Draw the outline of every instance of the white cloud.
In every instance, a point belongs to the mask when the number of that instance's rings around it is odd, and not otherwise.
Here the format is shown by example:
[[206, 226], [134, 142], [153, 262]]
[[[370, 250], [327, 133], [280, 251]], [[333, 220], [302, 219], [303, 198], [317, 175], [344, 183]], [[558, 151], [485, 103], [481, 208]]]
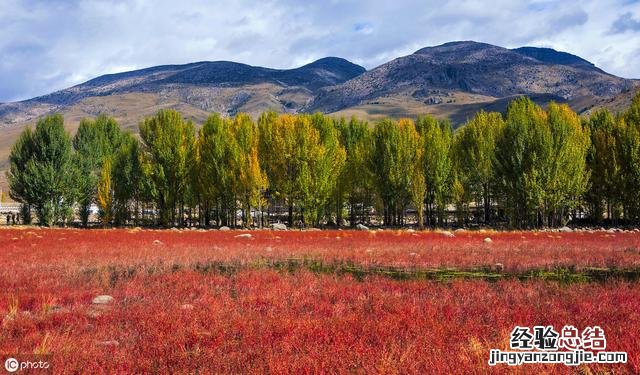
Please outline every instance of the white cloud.
[[355, 0], [320, 2], [297, 0], [232, 1], [180, 0], [72, 0], [3, 0], [0, 15], [0, 101], [22, 99], [43, 94], [75, 84], [102, 74], [163, 64], [174, 64], [205, 60], [228, 60], [279, 68], [294, 67], [325, 56], [340, 56], [370, 68], [423, 47], [455, 40], [474, 40], [510, 47], [529, 45], [550, 47], [576, 54], [617, 75], [640, 78], [640, 67], [635, 62], [639, 53], [640, 31], [634, 26], [640, 18], [640, 3], [628, 0], [542, 1], [515, 2], [504, 0], [485, 2], [467, 0], [454, 2], [407, 0], [392, 2], [380, 0]]

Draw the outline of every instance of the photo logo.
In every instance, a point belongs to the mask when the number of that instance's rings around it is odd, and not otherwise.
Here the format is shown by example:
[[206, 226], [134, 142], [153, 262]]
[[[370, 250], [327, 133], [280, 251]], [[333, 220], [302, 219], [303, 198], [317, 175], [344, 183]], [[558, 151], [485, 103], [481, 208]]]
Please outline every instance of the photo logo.
[[7, 371], [12, 373], [17, 371], [19, 367], [20, 364], [19, 363], [15, 358], [7, 358], [5, 362], [5, 368]]
[[9, 373], [13, 373], [18, 371], [27, 370], [46, 370], [50, 368], [50, 365], [48, 361], [44, 361], [40, 360], [36, 361], [24, 360], [19, 360], [12, 357], [5, 360], [5, 368]]

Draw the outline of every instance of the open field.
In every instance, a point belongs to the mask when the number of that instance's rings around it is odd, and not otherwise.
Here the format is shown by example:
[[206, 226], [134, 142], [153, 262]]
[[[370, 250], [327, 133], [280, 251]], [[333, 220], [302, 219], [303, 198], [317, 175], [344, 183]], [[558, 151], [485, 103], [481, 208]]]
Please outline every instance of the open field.
[[[93, 230], [23, 228], [0, 230], [0, 355], [46, 355], [56, 373], [242, 372], [475, 373], [556, 373], [613, 371], [621, 373], [640, 373], [640, 233], [574, 232], [456, 232], [453, 237], [438, 232], [382, 231], [251, 231]], [[487, 366], [490, 348], [509, 349], [509, 334], [515, 325], [601, 326], [607, 334], [607, 351], [627, 351], [627, 365], [570, 368], [563, 365]], [[112, 295], [112, 303], [94, 304], [91, 300], [98, 295]]]

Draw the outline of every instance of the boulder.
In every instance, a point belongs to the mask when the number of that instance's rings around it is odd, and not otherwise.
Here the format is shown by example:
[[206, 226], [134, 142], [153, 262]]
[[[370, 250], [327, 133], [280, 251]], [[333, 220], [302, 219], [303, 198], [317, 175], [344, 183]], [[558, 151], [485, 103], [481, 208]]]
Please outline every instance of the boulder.
[[93, 304], [100, 305], [104, 305], [112, 303], [114, 300], [114, 298], [112, 296], [108, 295], [98, 295], [100, 296], [96, 296], [92, 301]]
[[486, 243], [491, 243], [493, 242], [491, 238], [487, 237], [482, 240]]
[[564, 232], [568, 233], [569, 232], [573, 232], [573, 228], [572, 230], [571, 228], [567, 226], [563, 226], [563, 227], [559, 229], [559, 232]]
[[451, 238], [455, 237], [455, 236], [452, 232], [448, 231], [445, 231], [441, 232], [443, 236]]
[[245, 238], [249, 239], [253, 238], [253, 235], [249, 233], [245, 233], [237, 235], [236, 234], [235, 238]]
[[366, 226], [362, 224], [357, 224], [356, 227], [357, 230], [368, 230], [370, 229]]
[[227, 226], [223, 226], [218, 229], [221, 231], [228, 231], [231, 229]]
[[274, 230], [287, 230], [287, 226], [285, 224], [281, 223], [273, 223], [275, 224], [271, 224], [271, 229]]

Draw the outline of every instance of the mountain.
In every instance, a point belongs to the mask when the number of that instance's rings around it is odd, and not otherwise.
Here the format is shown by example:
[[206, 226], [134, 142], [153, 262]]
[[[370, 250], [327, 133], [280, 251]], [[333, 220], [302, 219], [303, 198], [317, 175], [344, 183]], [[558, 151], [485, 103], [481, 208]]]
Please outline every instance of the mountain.
[[343, 115], [357, 115], [373, 118], [390, 114], [396, 116], [414, 116], [420, 113], [428, 113], [442, 117], [449, 116], [456, 125], [463, 122], [477, 110], [483, 108], [503, 110], [512, 97], [526, 94], [543, 105], [550, 101], [567, 102], [578, 112], [588, 109], [603, 98], [610, 98], [638, 87], [638, 82], [614, 76], [603, 71], [580, 57], [546, 48], [525, 47], [514, 49], [509, 49], [478, 42], [463, 41], [447, 43], [439, 46], [423, 48], [410, 55], [395, 59], [341, 84], [323, 89], [305, 109], [312, 112], [316, 110]]
[[213, 111], [232, 114], [242, 111], [256, 114], [269, 108], [284, 111], [295, 111], [304, 106], [315, 94], [318, 89], [342, 83], [363, 73], [366, 69], [341, 58], [327, 57], [295, 69], [283, 70], [258, 67], [232, 62], [222, 61], [160, 66], [128, 72], [105, 75], [75, 86], [46, 95], [17, 103], [0, 104], [0, 124], [20, 124], [50, 112], [60, 111], [73, 116], [91, 116], [104, 112], [123, 118], [132, 117], [135, 124], [140, 118], [137, 114], [151, 114], [160, 108], [169, 107], [178, 108], [196, 117], [202, 117]]

